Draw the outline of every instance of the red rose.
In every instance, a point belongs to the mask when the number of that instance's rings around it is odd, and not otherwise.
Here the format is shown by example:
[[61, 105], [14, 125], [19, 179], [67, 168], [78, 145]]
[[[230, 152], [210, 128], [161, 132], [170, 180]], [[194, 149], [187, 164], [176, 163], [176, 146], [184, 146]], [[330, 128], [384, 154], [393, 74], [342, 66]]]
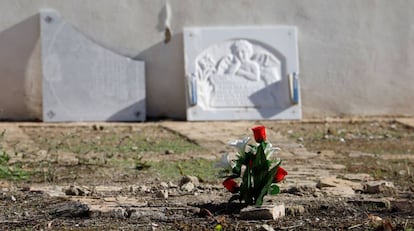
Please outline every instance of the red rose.
[[254, 137], [255, 141], [259, 143], [263, 141], [266, 141], [266, 134], [265, 127], [263, 126], [257, 126], [252, 128], [254, 135]]
[[238, 192], [240, 187], [239, 186], [233, 179], [229, 178], [227, 179], [223, 182], [223, 185], [229, 192], [234, 193]]
[[278, 167], [278, 168], [274, 177], [273, 182], [273, 183], [277, 183], [282, 181], [287, 174], [288, 174], [286, 170], [285, 171], [282, 167]]

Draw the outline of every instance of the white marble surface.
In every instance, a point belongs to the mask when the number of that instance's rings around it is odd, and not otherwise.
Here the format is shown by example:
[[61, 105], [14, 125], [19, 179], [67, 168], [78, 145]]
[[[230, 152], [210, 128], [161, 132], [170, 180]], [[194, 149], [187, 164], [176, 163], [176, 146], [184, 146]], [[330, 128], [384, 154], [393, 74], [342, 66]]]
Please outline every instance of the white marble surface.
[[[297, 32], [295, 27], [280, 26], [276, 27], [203, 27], [184, 28], [184, 33], [185, 71], [187, 88], [187, 120], [253, 120], [296, 119], [301, 119], [301, 101], [293, 101], [293, 86], [289, 76], [298, 76], [299, 70], [298, 65]], [[298, 88], [296, 90], [300, 89], [299, 84], [295, 83]]]
[[69, 24], [64, 21], [55, 10], [42, 10], [40, 14], [41, 26], [42, 63], [43, 79], [43, 121], [51, 122], [68, 121], [144, 121], [146, 117], [146, 108], [145, 75], [144, 62], [135, 60], [122, 56], [102, 47], [87, 38]]

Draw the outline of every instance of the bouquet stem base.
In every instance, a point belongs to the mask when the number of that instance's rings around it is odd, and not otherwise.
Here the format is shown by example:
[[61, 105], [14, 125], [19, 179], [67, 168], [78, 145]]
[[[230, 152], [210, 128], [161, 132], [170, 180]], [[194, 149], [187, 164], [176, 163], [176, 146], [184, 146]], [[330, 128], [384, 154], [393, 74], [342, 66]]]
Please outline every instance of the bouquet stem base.
[[240, 219], [245, 220], [275, 220], [277, 219], [285, 216], [285, 205], [283, 204], [277, 204], [279, 205], [274, 205], [254, 206], [249, 206], [245, 208], [243, 208], [240, 212]]

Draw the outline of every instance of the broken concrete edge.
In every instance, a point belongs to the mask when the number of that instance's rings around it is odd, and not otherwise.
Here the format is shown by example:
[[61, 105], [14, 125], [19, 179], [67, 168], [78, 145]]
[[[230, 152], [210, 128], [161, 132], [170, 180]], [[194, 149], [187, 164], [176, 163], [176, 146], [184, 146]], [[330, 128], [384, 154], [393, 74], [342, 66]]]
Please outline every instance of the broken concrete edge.
[[240, 212], [240, 219], [245, 220], [276, 220], [285, 216], [285, 205], [283, 204], [280, 204], [276, 205], [254, 206], [249, 206], [245, 208], [243, 208]]

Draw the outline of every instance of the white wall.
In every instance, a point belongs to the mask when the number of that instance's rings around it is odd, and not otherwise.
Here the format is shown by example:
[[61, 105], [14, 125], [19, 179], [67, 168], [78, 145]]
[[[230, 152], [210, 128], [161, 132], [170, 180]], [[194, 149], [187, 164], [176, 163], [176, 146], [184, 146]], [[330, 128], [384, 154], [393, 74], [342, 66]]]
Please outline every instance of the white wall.
[[[299, 52], [301, 87], [304, 117], [336, 116], [341, 115], [414, 115], [414, 104], [410, 102], [414, 95], [414, 0], [314, 0], [310, 1], [298, 0], [143, 0], [0, 0], [0, 118], [24, 119], [39, 118], [41, 109], [39, 35], [36, 15], [41, 8], [53, 8], [60, 12], [63, 17], [88, 37], [107, 48], [124, 55], [146, 61], [147, 103], [147, 112], [149, 117], [166, 117], [176, 119], [185, 119], [185, 99], [182, 28], [186, 26], [289, 25], [298, 26]], [[169, 25], [173, 35], [169, 43], [164, 43], [165, 24]]]

